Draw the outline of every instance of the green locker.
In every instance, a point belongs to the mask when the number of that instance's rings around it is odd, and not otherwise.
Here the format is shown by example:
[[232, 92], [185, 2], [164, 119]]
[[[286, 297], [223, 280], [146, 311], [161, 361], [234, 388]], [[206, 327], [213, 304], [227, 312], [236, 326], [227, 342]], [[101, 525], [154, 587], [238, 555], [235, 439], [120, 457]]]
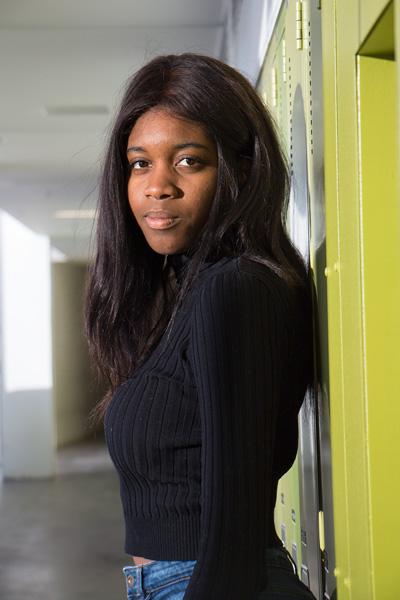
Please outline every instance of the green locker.
[[293, 187], [290, 200], [288, 229], [294, 242], [311, 266], [315, 300], [316, 381], [314, 389], [307, 399], [299, 417], [299, 455], [290, 472], [280, 481], [275, 519], [277, 530], [296, 561], [299, 577], [310, 586], [317, 598], [334, 598], [336, 585], [332, 495], [332, 471], [330, 441], [328, 352], [326, 285], [324, 176], [321, 39], [321, 13], [316, 3], [289, 1], [283, 3], [273, 36], [266, 55], [259, 81], [259, 88], [265, 100], [275, 116], [289, 161]]
[[399, 3], [385, 0], [350, 0], [346, 3], [325, 0], [323, 7], [323, 42], [326, 184], [327, 262], [333, 479], [338, 594], [341, 600], [393, 600], [398, 598], [398, 541], [400, 532], [397, 511], [400, 501], [400, 489], [397, 467], [400, 457], [399, 425], [400, 415], [398, 368], [400, 361], [400, 242], [398, 164], [399, 127], [397, 91], [398, 66], [395, 60], [395, 46], [399, 47]]

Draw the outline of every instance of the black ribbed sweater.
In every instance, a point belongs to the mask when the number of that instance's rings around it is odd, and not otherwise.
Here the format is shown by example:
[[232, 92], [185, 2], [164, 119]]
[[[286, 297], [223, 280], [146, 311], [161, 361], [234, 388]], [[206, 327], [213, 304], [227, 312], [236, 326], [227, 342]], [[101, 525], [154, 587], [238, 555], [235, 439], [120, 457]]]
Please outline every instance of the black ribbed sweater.
[[284, 280], [266, 266], [245, 258], [227, 259], [204, 266], [184, 301], [171, 329], [127, 382], [116, 392], [107, 411], [105, 427], [108, 447], [120, 478], [122, 502], [126, 526], [126, 553], [155, 560], [197, 560], [184, 600], [253, 600], [267, 585], [264, 562], [264, 548], [281, 545], [274, 529], [273, 518], [277, 481], [292, 464], [297, 450], [297, 415], [305, 393], [310, 356], [302, 314]]

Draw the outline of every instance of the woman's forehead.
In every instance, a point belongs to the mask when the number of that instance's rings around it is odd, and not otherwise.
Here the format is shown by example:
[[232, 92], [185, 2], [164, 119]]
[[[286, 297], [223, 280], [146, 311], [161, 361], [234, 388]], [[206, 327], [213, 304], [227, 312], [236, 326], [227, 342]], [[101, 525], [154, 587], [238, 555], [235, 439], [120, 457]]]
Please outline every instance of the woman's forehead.
[[187, 118], [177, 115], [167, 108], [163, 107], [156, 107], [148, 110], [140, 116], [132, 128], [128, 140], [128, 147], [142, 146], [143, 143], [160, 143], [168, 140], [177, 144], [193, 143], [195, 145], [204, 146], [207, 150], [210, 146], [215, 147], [214, 142], [204, 127], [198, 123]]

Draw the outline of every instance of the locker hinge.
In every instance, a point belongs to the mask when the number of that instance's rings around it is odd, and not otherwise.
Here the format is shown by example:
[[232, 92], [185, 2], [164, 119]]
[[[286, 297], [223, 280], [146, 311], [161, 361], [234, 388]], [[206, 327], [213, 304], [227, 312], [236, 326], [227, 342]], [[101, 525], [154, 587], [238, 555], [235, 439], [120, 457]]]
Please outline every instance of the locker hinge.
[[309, 2], [310, 1], [306, 0], [301, 1], [296, 1], [296, 27], [297, 49], [308, 48], [310, 45], [310, 32], [311, 26], [310, 17]]
[[271, 72], [272, 80], [272, 87], [271, 85], [272, 91], [272, 106], [276, 107], [277, 105], [278, 107], [278, 83], [277, 78], [278, 80], [277, 73], [277, 68], [273, 68]]
[[296, 31], [297, 45], [297, 49], [299, 50], [303, 48], [303, 35], [302, 12], [302, 2], [297, 0], [296, 5]]
[[286, 56], [286, 43], [284, 38], [282, 41], [282, 69], [283, 81], [286, 82], [287, 80], [287, 75]]

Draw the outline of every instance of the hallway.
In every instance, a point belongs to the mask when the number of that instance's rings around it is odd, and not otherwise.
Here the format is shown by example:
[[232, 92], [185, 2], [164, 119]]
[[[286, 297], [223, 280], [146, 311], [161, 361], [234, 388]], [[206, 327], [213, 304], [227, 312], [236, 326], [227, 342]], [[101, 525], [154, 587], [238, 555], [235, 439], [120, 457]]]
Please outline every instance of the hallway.
[[97, 442], [66, 448], [57, 453], [57, 476], [52, 480], [17, 480], [0, 483], [0, 600], [11, 600], [121, 600], [126, 597], [124, 578], [121, 568], [130, 562], [123, 550], [124, 539], [122, 513], [120, 505], [118, 480], [103, 443]]

